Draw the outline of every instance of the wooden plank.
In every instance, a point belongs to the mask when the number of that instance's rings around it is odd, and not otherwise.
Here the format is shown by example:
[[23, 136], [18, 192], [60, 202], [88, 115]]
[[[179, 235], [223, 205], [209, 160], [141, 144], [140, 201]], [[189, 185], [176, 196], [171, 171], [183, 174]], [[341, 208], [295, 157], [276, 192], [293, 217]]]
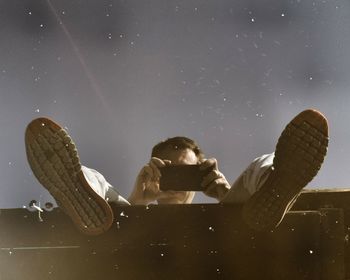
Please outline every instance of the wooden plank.
[[344, 230], [343, 237], [344, 246], [344, 250], [345, 258], [344, 256], [345, 270], [345, 279], [350, 279], [350, 245], [349, 241], [350, 231], [350, 189], [348, 188], [346, 189], [317, 189], [307, 190], [303, 191], [297, 200], [292, 209], [297, 211], [300, 210], [317, 210], [323, 208], [329, 209], [332, 208], [342, 209], [343, 213]]
[[116, 219], [111, 229], [106, 233], [97, 237], [88, 237], [81, 234], [73, 227], [69, 219], [58, 209], [42, 214], [43, 223], [39, 221], [37, 213], [30, 213], [22, 209], [2, 210], [0, 214], [0, 279], [110, 279], [313, 279], [320, 279], [323, 267], [320, 261], [322, 255], [321, 232], [322, 217], [319, 211], [290, 212], [279, 228], [270, 233], [257, 233], [247, 228], [241, 219], [240, 205], [228, 205], [206, 204], [204, 205], [167, 205], [148, 207], [120, 207], [115, 209]]

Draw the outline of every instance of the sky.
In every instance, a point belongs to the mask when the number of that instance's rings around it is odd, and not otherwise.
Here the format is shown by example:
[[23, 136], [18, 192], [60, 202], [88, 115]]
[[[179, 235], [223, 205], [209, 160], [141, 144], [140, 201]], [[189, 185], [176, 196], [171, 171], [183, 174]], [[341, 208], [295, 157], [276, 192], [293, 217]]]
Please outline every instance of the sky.
[[[307, 188], [346, 188], [349, 184], [350, 130], [347, 125], [350, 118], [350, 78], [350, 3], [345, 0], [332, 1], [278, 0], [209, 0], [166, 1], [156, 0], [142, 1], [128, 0], [13, 0], [0, 2], [0, 129], [0, 193], [0, 208], [21, 208], [34, 199], [42, 204], [55, 201], [33, 176], [26, 159], [24, 141], [24, 129], [32, 119], [42, 116], [50, 117], [67, 129], [77, 145], [82, 163], [101, 172], [112, 185], [126, 198], [130, 193], [139, 170], [149, 161], [152, 147], [165, 138], [181, 135], [196, 139], [208, 158], [215, 157], [229, 182], [233, 182], [254, 158], [273, 151], [277, 140], [285, 125], [297, 114], [307, 108], [316, 108], [328, 117], [330, 128], [330, 144], [327, 157], [321, 171]], [[195, 203], [216, 202], [198, 192]]]

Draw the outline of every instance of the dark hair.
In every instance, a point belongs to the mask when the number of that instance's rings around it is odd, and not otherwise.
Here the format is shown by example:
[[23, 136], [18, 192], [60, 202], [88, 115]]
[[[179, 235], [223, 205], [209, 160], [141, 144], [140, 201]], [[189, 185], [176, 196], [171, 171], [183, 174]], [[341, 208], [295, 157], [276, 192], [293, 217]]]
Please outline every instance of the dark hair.
[[204, 154], [203, 153], [196, 142], [193, 140], [189, 138], [181, 136], [179, 136], [175, 137], [169, 138], [159, 143], [153, 147], [151, 156], [153, 157], [157, 157], [161, 158], [163, 157], [165, 152], [173, 150], [183, 150], [188, 148], [189, 149], [193, 151], [198, 159], [198, 160], [202, 160], [204, 158]]

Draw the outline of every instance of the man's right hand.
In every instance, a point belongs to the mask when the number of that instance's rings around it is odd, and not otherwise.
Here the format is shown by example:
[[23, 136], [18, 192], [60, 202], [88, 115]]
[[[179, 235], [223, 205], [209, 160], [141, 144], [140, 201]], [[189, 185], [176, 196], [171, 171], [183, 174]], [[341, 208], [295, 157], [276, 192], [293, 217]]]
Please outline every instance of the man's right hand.
[[170, 195], [164, 192], [159, 189], [159, 181], [161, 174], [159, 168], [163, 167], [163, 166], [171, 164], [171, 161], [167, 160], [162, 160], [156, 157], [152, 157], [149, 163], [144, 166], [139, 173], [136, 179], [135, 185], [133, 190], [128, 200], [131, 204], [136, 205], [147, 205], [152, 202]]

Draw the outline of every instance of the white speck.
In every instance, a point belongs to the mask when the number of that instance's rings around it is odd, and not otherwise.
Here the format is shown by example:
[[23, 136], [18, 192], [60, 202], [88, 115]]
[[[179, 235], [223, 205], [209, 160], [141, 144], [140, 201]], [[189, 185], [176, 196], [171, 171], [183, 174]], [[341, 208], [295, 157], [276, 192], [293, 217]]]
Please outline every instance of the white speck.
[[312, 80], [313, 78], [314, 77], [309, 77], [309, 80]]
[[125, 214], [123, 210], [120, 214], [120, 216], [128, 218], [128, 215]]
[[108, 39], [112, 39], [112, 34], [110, 32], [108, 35]]
[[36, 109], [35, 112], [38, 113], [41, 111], [38, 109]]
[[286, 15], [283, 13], [282, 12], [281, 17], [284, 17]]
[[9, 162], [8, 165], [11, 166], [12, 164], [12, 162]]
[[134, 42], [132, 41], [131, 40], [130, 45], [134, 45]]
[[45, 26], [42, 24], [40, 24], [40, 27], [43, 28]]
[[106, 13], [106, 17], [109, 17], [111, 15], [107, 14]]
[[198, 8], [196, 7], [193, 9], [196, 11], [198, 11]]
[[27, 13], [30, 15], [32, 15], [32, 12], [30, 11]]
[[253, 18], [251, 18], [251, 22], [255, 22], [255, 19]]
[[213, 231], [215, 231], [213, 227], [211, 226], [209, 226], [209, 231], [215, 232]]
[[125, 36], [122, 34], [120, 34], [119, 37], [122, 38]]
[[164, 254], [163, 253], [160, 254], [163, 258]]
[[313, 254], [313, 250], [309, 250], [309, 253], [312, 254]]
[[140, 34], [138, 33], [137, 32], [136, 37], [140, 37]]
[[65, 11], [62, 11], [62, 14], [65, 15]]

